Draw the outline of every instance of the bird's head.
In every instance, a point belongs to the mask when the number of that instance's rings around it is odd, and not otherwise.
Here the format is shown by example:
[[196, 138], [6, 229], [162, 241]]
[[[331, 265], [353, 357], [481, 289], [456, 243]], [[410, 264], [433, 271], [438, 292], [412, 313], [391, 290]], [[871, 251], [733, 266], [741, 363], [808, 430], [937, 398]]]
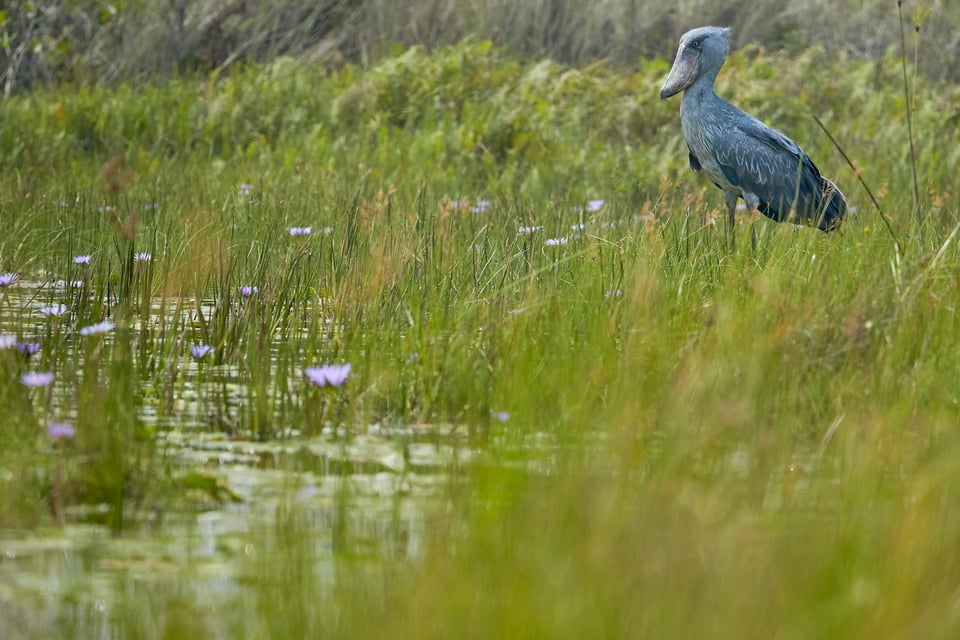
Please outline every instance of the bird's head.
[[729, 28], [708, 26], [690, 30], [681, 37], [679, 48], [671, 71], [660, 92], [661, 99], [666, 99], [688, 88], [699, 78], [708, 75], [715, 76], [723, 64], [729, 51]]

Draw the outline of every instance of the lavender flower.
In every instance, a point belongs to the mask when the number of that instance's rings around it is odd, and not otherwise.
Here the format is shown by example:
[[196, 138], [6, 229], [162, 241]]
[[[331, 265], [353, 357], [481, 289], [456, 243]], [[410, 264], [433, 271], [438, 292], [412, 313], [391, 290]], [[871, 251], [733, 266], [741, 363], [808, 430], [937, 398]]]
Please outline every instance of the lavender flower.
[[557, 246], [566, 245], [568, 242], [568, 238], [564, 237], [557, 238], [550, 238], [545, 240], [544, 243], [545, 246]]
[[304, 369], [304, 373], [314, 385], [321, 387], [339, 387], [346, 381], [352, 366], [348, 363], [340, 365], [323, 365], [319, 367], [313, 367]]
[[244, 182], [240, 184], [238, 189], [240, 194], [245, 195], [249, 195], [251, 191], [251, 185]]
[[520, 226], [518, 229], [518, 234], [524, 235], [528, 235], [543, 230], [544, 227], [542, 225], [536, 226], [533, 225], [529, 226]]
[[17, 339], [15, 335], [11, 334], [0, 334], [0, 350], [10, 349], [17, 345]]
[[49, 424], [47, 428], [47, 434], [51, 439], [55, 440], [72, 439], [76, 433], [75, 427], [67, 423], [55, 422]]
[[54, 381], [55, 374], [51, 372], [29, 372], [21, 375], [21, 381], [25, 386], [32, 387], [43, 387], [48, 385]]
[[489, 200], [481, 200], [470, 210], [474, 213], [482, 213], [492, 206], [492, 202]]
[[584, 231], [586, 228], [586, 224], [581, 222], [582, 223], [578, 223], [571, 225], [570, 229], [573, 231]]
[[21, 342], [16, 345], [19, 353], [24, 356], [29, 357], [39, 352], [41, 348], [41, 344], [38, 342]]
[[11, 285], [21, 278], [18, 273], [5, 273], [0, 276], [0, 287], [7, 287]]
[[149, 253], [142, 252], [144, 253], [136, 253], [134, 256], [134, 260], [137, 262], [148, 263], [152, 261], [152, 255]]
[[209, 354], [212, 354], [215, 350], [213, 346], [198, 344], [200, 345], [191, 345], [190, 350], [192, 355], [195, 360], [200, 360]]
[[67, 306], [63, 304], [58, 304], [51, 305], [46, 305], [39, 308], [38, 311], [43, 314], [49, 316], [58, 317], [67, 312]]
[[256, 286], [246, 286], [239, 286], [238, 289], [239, 293], [245, 298], [249, 298], [253, 295], [259, 293], [259, 288]]
[[81, 265], [86, 265], [90, 263], [92, 255], [78, 255], [73, 258], [74, 264]]
[[290, 236], [294, 237], [303, 236], [309, 236], [312, 232], [312, 227], [308, 226], [306, 227], [289, 227], [288, 231]]
[[500, 422], [504, 423], [508, 421], [510, 417], [509, 413], [505, 411], [492, 411], [491, 416]]
[[74, 280], [70, 281], [64, 280], [59, 280], [56, 285], [61, 288], [82, 288], [84, 284], [84, 280]]
[[153, 203], [148, 203], [144, 205], [144, 210], [156, 210], [160, 207], [159, 206], [157, 202], [151, 202]]
[[79, 334], [83, 336], [97, 335], [98, 334], [106, 333], [114, 329], [116, 325], [111, 321], [107, 320], [94, 324], [79, 329]]

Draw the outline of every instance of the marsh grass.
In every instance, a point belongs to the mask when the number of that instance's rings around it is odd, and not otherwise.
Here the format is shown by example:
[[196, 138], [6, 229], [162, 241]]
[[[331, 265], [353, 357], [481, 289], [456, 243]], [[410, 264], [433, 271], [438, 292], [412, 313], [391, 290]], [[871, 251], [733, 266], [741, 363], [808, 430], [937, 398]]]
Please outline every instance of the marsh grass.
[[[274, 637], [620, 637], [645, 636], [952, 637], [956, 631], [958, 402], [958, 249], [956, 86], [917, 86], [912, 105], [923, 234], [912, 216], [912, 182], [896, 64], [840, 64], [815, 49], [792, 61], [754, 51], [733, 55], [720, 91], [793, 135], [844, 188], [855, 210], [837, 235], [740, 218], [734, 252], [723, 234], [720, 195], [688, 172], [675, 106], [655, 98], [666, 64], [658, 59], [627, 75], [598, 63], [584, 68], [518, 61], [484, 42], [468, 42], [431, 54], [413, 48], [366, 70], [347, 67], [333, 74], [285, 59], [209, 80], [173, 80], [159, 87], [65, 89], [27, 94], [1, 102], [0, 271], [21, 271], [25, 281], [0, 291], [0, 330], [43, 345], [31, 360], [0, 349], [0, 394], [5, 412], [0, 518], [8, 529], [50, 523], [57, 460], [67, 520], [100, 518], [112, 531], [163, 536], [164, 522], [194, 504], [185, 487], [200, 483], [193, 467], [165, 454], [163, 432], [204, 428], [239, 442], [333, 443], [345, 451], [354, 440], [398, 426], [407, 480], [415, 443], [455, 448], [432, 499], [410, 526], [411, 489], [376, 502], [389, 513], [372, 533], [358, 514], [369, 501], [343, 463], [318, 513], [299, 500], [297, 467], [270, 520], [253, 519], [241, 543], [221, 549], [240, 569], [226, 587], [177, 573], [115, 571], [105, 618], [78, 591], [58, 606], [56, 623], [22, 624], [27, 635], [54, 628], [72, 635]], [[904, 248], [896, 248], [809, 112], [821, 117], [878, 195]], [[311, 387], [302, 369], [324, 363], [351, 363], [350, 378], [335, 390]], [[76, 422], [76, 439], [54, 451], [42, 428], [53, 418]], [[26, 370], [56, 371], [52, 387], [27, 390], [18, 378]], [[117, 328], [103, 335], [79, 336], [77, 329], [110, 318]], [[70, 307], [63, 317], [41, 319], [35, 308], [56, 301]], [[189, 346], [213, 345], [211, 359], [192, 364]], [[183, 413], [190, 393], [200, 395], [199, 416]], [[90, 266], [72, 264], [79, 253], [92, 255]]]

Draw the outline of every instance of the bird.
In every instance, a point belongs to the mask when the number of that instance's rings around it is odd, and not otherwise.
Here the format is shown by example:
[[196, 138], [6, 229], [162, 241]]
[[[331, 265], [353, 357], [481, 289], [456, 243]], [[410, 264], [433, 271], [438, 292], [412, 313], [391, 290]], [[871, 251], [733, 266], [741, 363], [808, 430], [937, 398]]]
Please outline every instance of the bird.
[[680, 114], [691, 169], [706, 174], [723, 192], [731, 231], [738, 198], [742, 198], [750, 212], [757, 211], [777, 222], [787, 221], [812, 225], [823, 231], [832, 231], [840, 227], [847, 208], [845, 196], [832, 181], [824, 177], [811, 159], [793, 140], [718, 96], [714, 88], [715, 80], [729, 53], [730, 28], [706, 26], [690, 30], [682, 36], [673, 66], [660, 91], [660, 98], [667, 99], [682, 91]]

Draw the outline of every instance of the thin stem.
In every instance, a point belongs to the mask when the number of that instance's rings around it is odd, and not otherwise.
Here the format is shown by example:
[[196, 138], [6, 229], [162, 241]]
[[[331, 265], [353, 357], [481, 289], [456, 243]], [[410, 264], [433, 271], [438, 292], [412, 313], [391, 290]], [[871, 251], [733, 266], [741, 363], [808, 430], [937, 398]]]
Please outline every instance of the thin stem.
[[922, 240], [922, 235], [919, 192], [916, 165], [916, 160], [912, 129], [912, 112], [906, 64], [906, 51], [902, 12], [902, 0], [898, 0], [898, 9], [901, 45], [901, 57], [907, 125], [909, 141], [914, 195], [914, 213], [918, 226], [918, 237]]

